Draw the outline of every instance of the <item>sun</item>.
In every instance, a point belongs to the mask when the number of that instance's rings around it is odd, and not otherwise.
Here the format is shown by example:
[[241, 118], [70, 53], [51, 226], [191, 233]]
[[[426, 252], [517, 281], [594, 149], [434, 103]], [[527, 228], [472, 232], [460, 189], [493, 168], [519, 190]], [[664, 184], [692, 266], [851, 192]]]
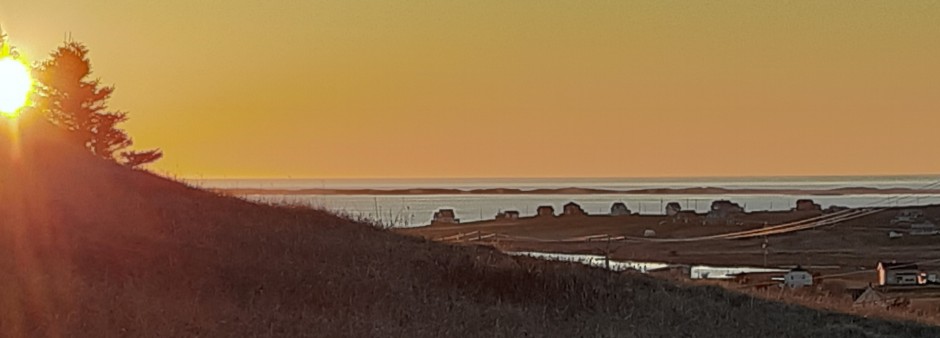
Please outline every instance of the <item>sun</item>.
[[8, 117], [15, 117], [20, 109], [26, 104], [29, 94], [32, 89], [33, 84], [28, 66], [17, 60], [10, 57], [0, 58], [0, 113]]

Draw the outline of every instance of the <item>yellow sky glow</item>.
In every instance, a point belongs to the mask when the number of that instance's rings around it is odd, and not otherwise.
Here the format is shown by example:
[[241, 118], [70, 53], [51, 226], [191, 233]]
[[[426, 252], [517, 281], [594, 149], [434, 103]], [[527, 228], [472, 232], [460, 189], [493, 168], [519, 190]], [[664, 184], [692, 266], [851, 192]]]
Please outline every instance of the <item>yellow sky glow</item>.
[[0, 23], [27, 56], [45, 55], [61, 42], [65, 31], [89, 46], [96, 76], [117, 87], [111, 106], [131, 113], [127, 128], [141, 148], [161, 147], [167, 155], [154, 168], [181, 176], [238, 177], [466, 177], [854, 175], [940, 173], [940, 1], [608, 1], [494, 0], [470, 1], [200, 1], [36, 0], [0, 3]]

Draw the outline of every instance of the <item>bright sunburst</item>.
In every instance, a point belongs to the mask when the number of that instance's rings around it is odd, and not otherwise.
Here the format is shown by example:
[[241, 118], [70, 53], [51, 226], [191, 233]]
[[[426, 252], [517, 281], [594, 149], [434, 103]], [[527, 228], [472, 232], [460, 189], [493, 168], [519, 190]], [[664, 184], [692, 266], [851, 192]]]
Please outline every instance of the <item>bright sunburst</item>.
[[0, 113], [8, 117], [16, 116], [18, 112], [26, 103], [33, 84], [28, 66], [13, 58], [7, 57], [0, 59]]

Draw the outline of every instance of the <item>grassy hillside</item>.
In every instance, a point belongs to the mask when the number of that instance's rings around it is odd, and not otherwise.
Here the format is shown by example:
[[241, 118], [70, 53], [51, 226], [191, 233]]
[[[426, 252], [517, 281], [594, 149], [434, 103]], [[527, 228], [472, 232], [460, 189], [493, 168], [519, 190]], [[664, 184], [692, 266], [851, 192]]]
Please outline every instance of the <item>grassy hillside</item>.
[[712, 287], [681, 287], [637, 274], [616, 275], [579, 266], [508, 257], [483, 248], [451, 247], [377, 230], [320, 211], [263, 206], [191, 188], [151, 174], [128, 170], [87, 156], [82, 149], [67, 146], [53, 130], [39, 125], [23, 129], [16, 143], [8, 133], [0, 136], [0, 269], [0, 329], [6, 337], [39, 336], [216, 336], [281, 337], [285, 336], [516, 337], [652, 337], [790, 336], [795, 337], [937, 337], [940, 329], [827, 313], [754, 299]]

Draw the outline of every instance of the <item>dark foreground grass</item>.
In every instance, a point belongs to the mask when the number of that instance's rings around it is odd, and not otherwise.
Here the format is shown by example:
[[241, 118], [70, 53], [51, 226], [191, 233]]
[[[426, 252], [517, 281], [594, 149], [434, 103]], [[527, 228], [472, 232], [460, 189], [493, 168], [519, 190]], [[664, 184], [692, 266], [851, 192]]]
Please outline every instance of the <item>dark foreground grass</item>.
[[510, 257], [480, 247], [452, 247], [378, 230], [319, 211], [264, 206], [187, 187], [147, 173], [131, 171], [86, 157], [82, 151], [62, 146], [53, 136], [25, 135], [18, 146], [4, 145], [0, 170], [0, 279], [0, 330], [3, 336], [164, 337], [291, 337], [717, 337], [939, 337], [940, 329], [913, 324], [860, 318], [765, 301], [711, 287], [680, 286], [634, 274], [613, 274], [576, 265]]

